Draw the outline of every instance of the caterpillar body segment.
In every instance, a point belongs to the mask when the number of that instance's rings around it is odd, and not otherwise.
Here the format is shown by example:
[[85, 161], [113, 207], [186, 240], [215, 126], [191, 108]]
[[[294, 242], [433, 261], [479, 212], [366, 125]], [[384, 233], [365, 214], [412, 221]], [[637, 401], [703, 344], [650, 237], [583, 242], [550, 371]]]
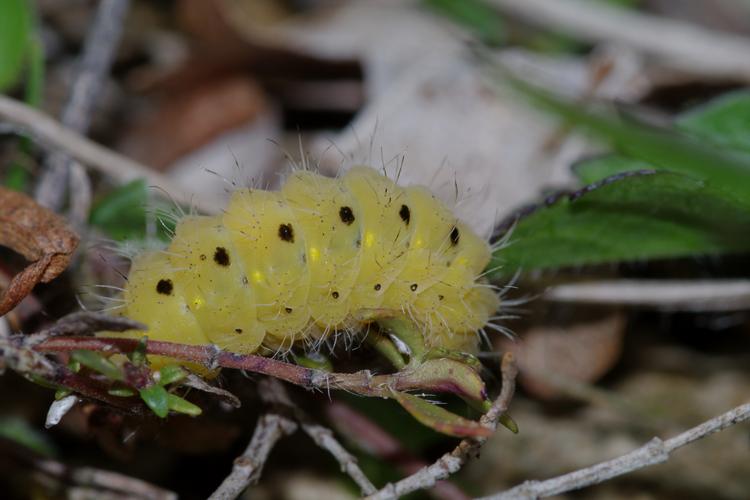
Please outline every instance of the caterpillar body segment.
[[[484, 327], [500, 304], [497, 295], [478, 278], [490, 260], [490, 247], [423, 186], [401, 187], [369, 167], [355, 167], [336, 180], [307, 171], [293, 172], [279, 192], [245, 189], [234, 192], [224, 214], [217, 216], [189, 216], [179, 222], [172, 242], [165, 251], [144, 253], [134, 260], [124, 295], [125, 305], [122, 314], [149, 325], [148, 338], [192, 344], [212, 343], [229, 351], [246, 354], [288, 347], [299, 341], [313, 344], [337, 333], [389, 315], [411, 319], [423, 333], [425, 347], [474, 351], [478, 331]], [[144, 332], [127, 332], [132, 336], [141, 336]]]

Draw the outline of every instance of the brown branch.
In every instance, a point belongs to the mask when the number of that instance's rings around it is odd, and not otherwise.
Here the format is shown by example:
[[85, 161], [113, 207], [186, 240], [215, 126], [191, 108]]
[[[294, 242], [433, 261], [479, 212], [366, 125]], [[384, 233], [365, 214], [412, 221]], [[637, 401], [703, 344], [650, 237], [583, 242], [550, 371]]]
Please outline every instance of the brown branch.
[[[461, 469], [471, 456], [475, 456], [488, 438], [479, 437], [463, 439], [455, 449], [439, 458], [435, 463], [421, 469], [410, 476], [395, 483], [389, 484], [376, 493], [367, 497], [367, 500], [382, 500], [400, 497], [414, 491], [431, 487], [439, 480], [444, 479]], [[497, 427], [499, 420], [506, 412], [515, 391], [515, 381], [517, 373], [517, 367], [512, 353], [507, 353], [503, 356], [502, 365], [502, 391], [488, 412], [480, 418], [480, 422], [485, 426], [494, 431]]]
[[485, 498], [482, 500], [526, 500], [557, 495], [589, 486], [653, 465], [666, 462], [674, 450], [739, 423], [750, 419], [750, 403], [747, 403], [701, 424], [665, 441], [655, 437], [645, 445], [622, 456], [573, 472], [543, 481], [527, 481], [509, 490]]

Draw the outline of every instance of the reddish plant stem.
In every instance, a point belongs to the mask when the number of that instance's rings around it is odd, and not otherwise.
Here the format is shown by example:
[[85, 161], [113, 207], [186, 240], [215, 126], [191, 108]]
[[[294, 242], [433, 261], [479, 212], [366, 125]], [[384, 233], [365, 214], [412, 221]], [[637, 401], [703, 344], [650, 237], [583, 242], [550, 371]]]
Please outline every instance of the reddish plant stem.
[[[160, 355], [203, 365], [213, 370], [218, 367], [239, 369], [267, 375], [310, 389], [336, 389], [349, 391], [366, 396], [391, 397], [391, 390], [406, 391], [414, 389], [433, 390], [444, 392], [456, 392], [460, 390], [448, 381], [436, 380], [434, 386], [425, 387], [425, 381], [412, 380], [408, 370], [386, 375], [373, 375], [367, 370], [350, 373], [329, 373], [257, 355], [242, 355], [220, 350], [214, 346], [190, 345], [161, 341], [147, 341], [146, 352], [153, 355]], [[60, 337], [47, 339], [33, 347], [38, 352], [66, 352], [82, 349], [112, 354], [133, 352], [140, 342], [136, 339], [75, 337]]]
[[118, 409], [134, 414], [139, 414], [144, 413], [145, 407], [140, 401], [132, 398], [124, 398], [113, 396], [108, 393], [108, 386], [94, 379], [76, 374], [65, 368], [59, 367], [54, 373], [49, 376], [44, 377], [47, 381], [73, 391], [85, 397], [104, 402]]

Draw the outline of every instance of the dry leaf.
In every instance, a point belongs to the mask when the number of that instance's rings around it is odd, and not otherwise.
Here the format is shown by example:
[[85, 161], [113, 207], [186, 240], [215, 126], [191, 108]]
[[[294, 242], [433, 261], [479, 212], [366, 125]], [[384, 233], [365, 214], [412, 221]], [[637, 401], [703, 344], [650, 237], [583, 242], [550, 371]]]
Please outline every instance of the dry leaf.
[[0, 187], [0, 245], [10, 248], [25, 257], [31, 264], [14, 277], [0, 298], [0, 315], [3, 315], [15, 307], [40, 282], [46, 283], [58, 276], [69, 264], [71, 257], [79, 242], [79, 237], [62, 217], [39, 205], [26, 195]]
[[620, 358], [625, 327], [625, 315], [618, 310], [603, 317], [584, 320], [558, 326], [543, 325], [535, 326], [520, 335], [520, 339], [514, 342], [508, 341], [503, 343], [503, 348], [515, 352], [519, 367], [519, 383], [531, 394], [544, 399], [550, 399], [577, 393], [578, 386], [583, 383], [594, 383], [610, 370]]

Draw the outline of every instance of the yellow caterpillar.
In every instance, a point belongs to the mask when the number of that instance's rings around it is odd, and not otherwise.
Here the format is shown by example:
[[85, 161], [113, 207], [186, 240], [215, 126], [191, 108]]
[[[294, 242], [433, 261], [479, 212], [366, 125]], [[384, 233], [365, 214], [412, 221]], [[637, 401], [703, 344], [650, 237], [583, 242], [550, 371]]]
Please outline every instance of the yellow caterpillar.
[[[476, 349], [478, 331], [484, 327], [499, 305], [499, 298], [480, 277], [490, 258], [490, 247], [426, 188], [419, 186], [402, 187], [370, 167], [356, 167], [334, 180], [309, 171], [294, 171], [279, 192], [244, 188], [234, 192], [222, 216], [187, 216], [178, 223], [171, 245], [164, 251], [147, 252], [134, 259], [124, 293], [124, 315], [148, 325], [148, 338], [191, 344], [212, 343], [225, 350], [243, 354], [272, 352], [299, 342], [313, 343], [391, 315], [412, 319], [423, 333], [425, 346], [468, 351]], [[141, 336], [143, 332], [130, 332], [126, 335]]]

